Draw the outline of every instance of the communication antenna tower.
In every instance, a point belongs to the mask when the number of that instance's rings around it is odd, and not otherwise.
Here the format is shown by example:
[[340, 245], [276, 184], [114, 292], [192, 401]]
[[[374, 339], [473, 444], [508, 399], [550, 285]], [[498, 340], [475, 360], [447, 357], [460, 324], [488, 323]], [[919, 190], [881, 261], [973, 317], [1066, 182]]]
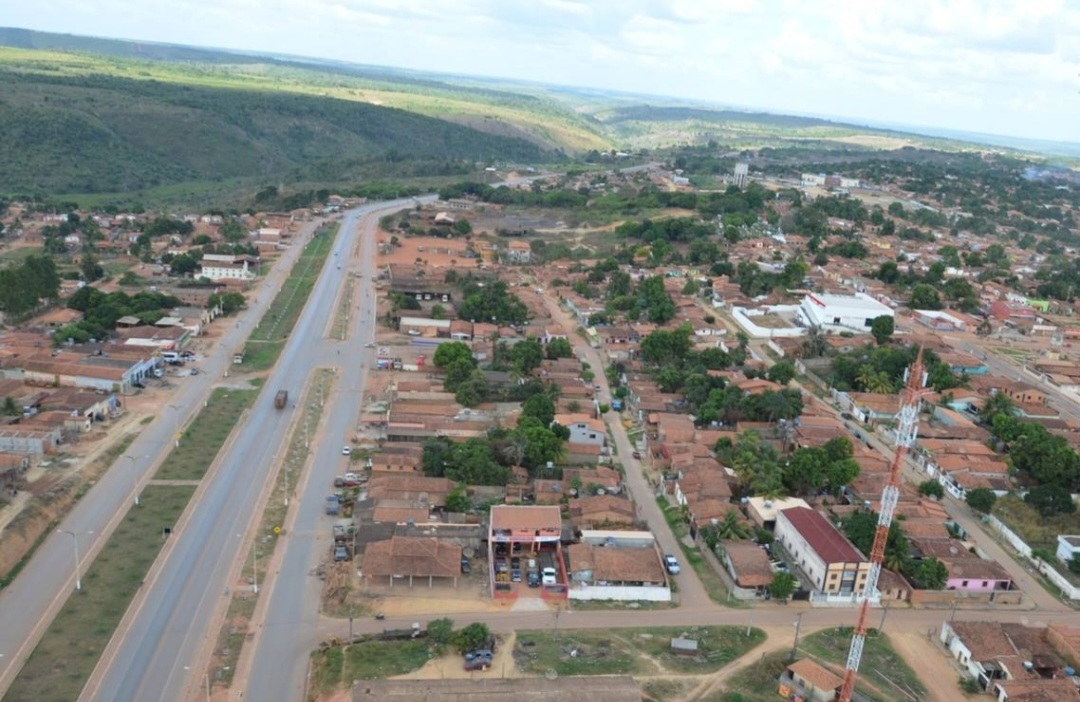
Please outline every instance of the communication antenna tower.
[[870, 567], [862, 594], [862, 604], [851, 642], [838, 702], [851, 702], [866, 637], [871, 604], [872, 600], [877, 599], [879, 578], [882, 567], [888, 535], [899, 496], [903, 464], [907, 451], [913, 444], [917, 434], [919, 409], [922, 397], [925, 393], [926, 375], [923, 368], [923, 348], [920, 347], [914, 362], [906, 371], [906, 385], [902, 393], [902, 401], [895, 438], [895, 445], [887, 483], [883, 489], [875, 536], [870, 556]]

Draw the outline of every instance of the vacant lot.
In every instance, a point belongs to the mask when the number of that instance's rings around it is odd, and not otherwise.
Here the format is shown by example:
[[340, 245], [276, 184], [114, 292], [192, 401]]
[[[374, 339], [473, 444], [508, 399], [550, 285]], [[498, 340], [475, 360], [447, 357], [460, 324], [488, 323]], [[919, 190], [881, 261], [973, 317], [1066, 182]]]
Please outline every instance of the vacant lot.
[[425, 639], [398, 641], [369, 641], [341, 647], [332, 647], [312, 653], [308, 690], [308, 699], [313, 700], [342, 686], [346, 687], [354, 680], [387, 678], [411, 672], [420, 668], [435, 656]]
[[194, 492], [194, 486], [151, 486], [142, 491], [141, 506], [131, 508], [82, 579], [83, 589], [70, 597], [51, 624], [4, 698], [6, 702], [36, 702], [77, 699], [101, 654], [164, 543], [163, 528], [173, 526]]
[[[926, 689], [913, 671], [889, 643], [888, 636], [872, 630], [867, 637], [862, 656], [858, 689], [874, 702], [890, 702], [907, 699], [924, 699], [927, 693]], [[852, 632], [851, 628], [845, 627], [820, 631], [804, 638], [800, 644], [800, 655], [807, 654], [821, 662], [833, 663], [836, 670], [842, 670], [848, 654]]]
[[789, 652], [781, 652], [768, 655], [758, 662], [747, 665], [727, 680], [722, 690], [703, 699], [702, 702], [776, 702], [781, 699], [777, 693], [777, 680], [784, 671], [788, 663]]
[[[514, 656], [519, 669], [524, 673], [543, 674], [553, 669], [559, 676], [611, 674], [662, 675], [669, 673], [698, 674], [714, 672], [765, 641], [765, 633], [758, 629], [751, 629], [749, 637], [743, 627], [706, 627], [619, 629], [606, 630], [522, 631], [517, 634]], [[670, 652], [671, 639], [676, 637], [684, 637], [698, 642], [698, 653], [694, 655], [675, 655]]]
[[213, 392], [208, 402], [195, 419], [183, 432], [179, 446], [168, 455], [154, 477], [161, 480], [199, 480], [204, 476], [244, 410], [250, 407], [258, 394], [259, 390], [239, 390], [231, 388], [217, 388]]

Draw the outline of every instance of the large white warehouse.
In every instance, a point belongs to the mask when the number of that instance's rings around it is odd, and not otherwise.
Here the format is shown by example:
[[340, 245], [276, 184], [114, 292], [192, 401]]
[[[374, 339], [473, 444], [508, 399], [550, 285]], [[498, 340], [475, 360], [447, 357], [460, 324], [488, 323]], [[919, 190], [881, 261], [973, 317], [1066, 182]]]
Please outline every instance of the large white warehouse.
[[894, 310], [863, 293], [856, 293], [855, 295], [809, 294], [804, 298], [799, 308], [799, 316], [807, 326], [820, 328], [825, 330], [869, 332], [873, 319], [882, 316], [894, 317]]

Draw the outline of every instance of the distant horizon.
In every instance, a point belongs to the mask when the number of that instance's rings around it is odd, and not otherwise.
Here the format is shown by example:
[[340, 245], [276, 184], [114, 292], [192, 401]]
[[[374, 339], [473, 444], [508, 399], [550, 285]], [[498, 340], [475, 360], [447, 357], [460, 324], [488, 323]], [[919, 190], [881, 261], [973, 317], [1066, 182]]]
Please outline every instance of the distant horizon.
[[1011, 149], [1033, 153], [1048, 158], [1080, 158], [1080, 137], [1075, 141], [1042, 139], [998, 133], [973, 131], [923, 124], [870, 120], [839, 114], [785, 111], [745, 104], [730, 104], [696, 98], [604, 88], [595, 86], [564, 84], [489, 74], [478, 74], [415, 68], [387, 64], [367, 63], [335, 58], [252, 49], [253, 50], [203, 44], [192, 44], [69, 32], [52, 32], [8, 25], [0, 28], [38, 33], [177, 48], [304, 64], [399, 71], [423, 75], [537, 86], [558, 89], [564, 92], [585, 91], [646, 101], [650, 98], [691, 107], [719, 111], [730, 111], [818, 119], [845, 126], [963, 142], [986, 147]]
[[1077, 67], [1080, 63], [1080, 5], [1070, 0], [998, 0], [984, 5], [973, 0], [907, 0], [903, 3], [866, 2], [800, 3], [782, 0], [537, 0], [526, 3], [498, 0], [278, 0], [114, 0], [98, 4], [75, 0], [55, 0], [46, 6], [25, 2], [5, 9], [4, 24], [38, 31], [195, 47], [218, 47], [222, 51], [491, 78], [569, 88], [596, 89], [717, 105], [738, 105], [772, 114], [841, 115], [847, 123], [915, 125], [919, 128], [1059, 144], [1080, 143]]

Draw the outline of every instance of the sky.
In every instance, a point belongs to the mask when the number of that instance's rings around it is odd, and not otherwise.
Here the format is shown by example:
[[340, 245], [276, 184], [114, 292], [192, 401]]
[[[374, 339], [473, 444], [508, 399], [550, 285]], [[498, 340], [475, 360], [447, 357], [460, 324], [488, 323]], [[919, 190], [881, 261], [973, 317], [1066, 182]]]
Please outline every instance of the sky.
[[1080, 0], [54, 0], [3, 4], [0, 25], [95, 36], [291, 54], [369, 64], [507, 78], [675, 97], [781, 113], [829, 116], [864, 123], [889, 123], [1080, 143]]

